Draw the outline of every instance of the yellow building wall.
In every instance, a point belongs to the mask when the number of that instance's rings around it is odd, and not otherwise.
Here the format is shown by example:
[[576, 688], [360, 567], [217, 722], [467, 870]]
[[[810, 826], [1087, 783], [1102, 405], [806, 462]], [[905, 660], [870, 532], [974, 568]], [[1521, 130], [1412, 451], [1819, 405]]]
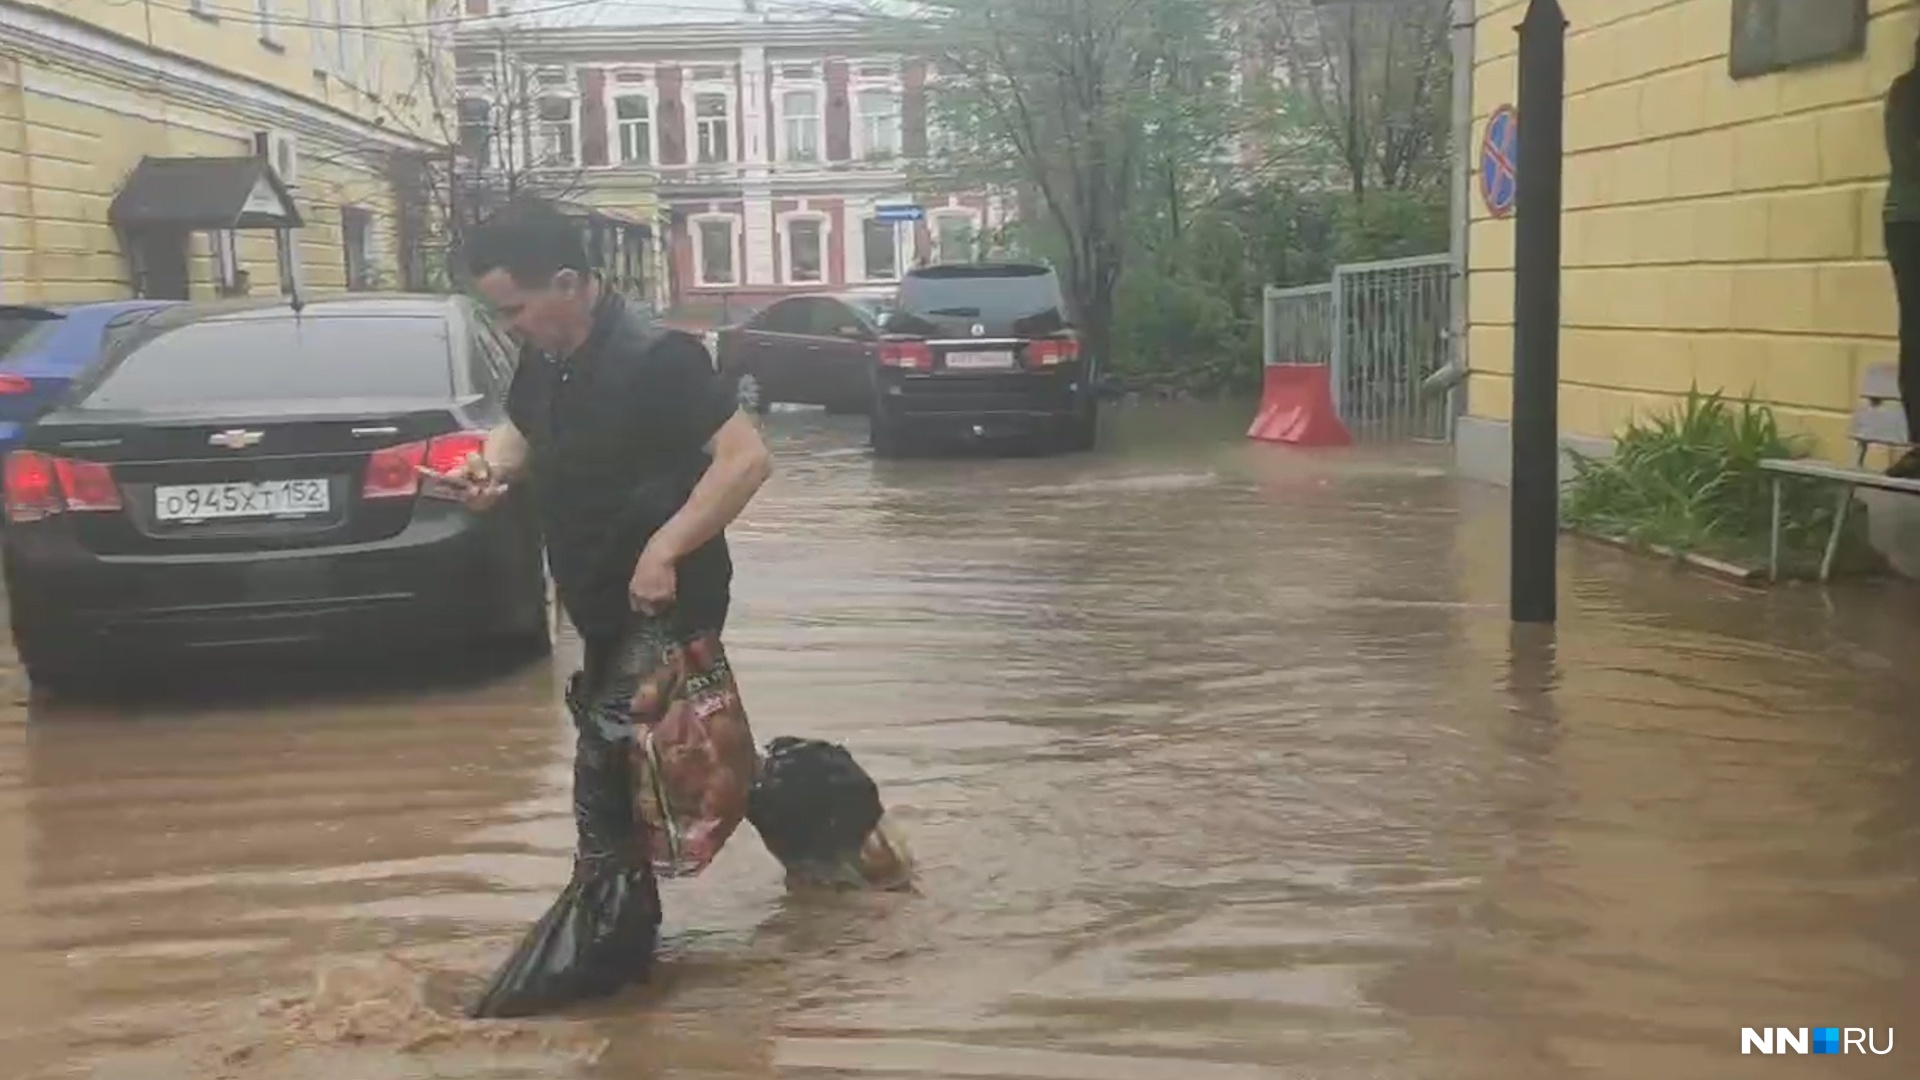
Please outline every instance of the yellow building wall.
[[[1734, 82], [1728, 73], [1732, 0], [1561, 0], [1569, 23], [1565, 136], [1560, 418], [1564, 434], [1613, 437], [1634, 417], [1667, 410], [1691, 387], [1766, 401], [1788, 430], [1810, 435], [1822, 457], [1848, 455], [1847, 426], [1862, 368], [1894, 358], [1895, 308], [1882, 245], [1880, 211], [1886, 167], [1879, 100], [1892, 79], [1911, 65], [1920, 17], [1909, 0], [1874, 0], [1865, 58]], [[1468, 413], [1502, 421], [1511, 415], [1514, 221], [1490, 216], [1475, 184], [1470, 240]], [[1517, 99], [1517, 26], [1526, 0], [1478, 0], [1473, 100], [1476, 151], [1492, 111]]]
[[[126, 255], [106, 216], [113, 197], [142, 156], [238, 156], [252, 153], [251, 133], [262, 124], [177, 101], [136, 77], [51, 65], [45, 58], [0, 54], [0, 300], [54, 303], [125, 297], [131, 293]], [[278, 0], [290, 23], [271, 33], [279, 49], [262, 42], [259, 22], [237, 14], [251, 6], [225, 0], [210, 5], [214, 20], [189, 15], [186, 2], [167, 6], [65, 0], [33, 4], [164, 51], [310, 100], [315, 115], [348, 117], [438, 142], [430, 78], [450, 86], [450, 72], [421, 71], [421, 51], [407, 43], [426, 29], [350, 29], [345, 62], [332, 31], [323, 31], [327, 54], [314, 53], [305, 0]], [[366, 208], [374, 222], [370, 253], [377, 287], [397, 288], [400, 282], [393, 188], [384, 171], [385, 154], [343, 138], [330, 143], [302, 134], [297, 139], [297, 184], [293, 193], [306, 224], [296, 235], [301, 284], [317, 294], [346, 287], [346, 256], [340, 224], [342, 206]], [[280, 277], [272, 232], [238, 232], [238, 252], [255, 296], [277, 295]], [[215, 297], [215, 263], [210, 237], [198, 233], [190, 240], [195, 299]], [[399, 17], [390, 5], [369, 3], [370, 25]]]
[[[161, 52], [191, 59], [225, 73], [252, 79], [350, 115], [394, 125], [397, 129], [424, 135], [442, 125], [433, 116], [432, 94], [424, 91], [420, 55], [445, 47], [444, 63], [451, 65], [450, 33], [436, 41], [435, 34], [452, 29], [455, 8], [451, 0], [348, 0], [345, 32], [314, 25], [310, 0], [273, 0], [276, 19], [265, 26], [254, 14], [254, 0], [204, 0], [204, 16], [191, 12], [192, 0], [145, 3], [125, 0], [15, 0], [26, 7], [37, 8]], [[318, 5], [327, 20], [335, 11], [334, 0]]]

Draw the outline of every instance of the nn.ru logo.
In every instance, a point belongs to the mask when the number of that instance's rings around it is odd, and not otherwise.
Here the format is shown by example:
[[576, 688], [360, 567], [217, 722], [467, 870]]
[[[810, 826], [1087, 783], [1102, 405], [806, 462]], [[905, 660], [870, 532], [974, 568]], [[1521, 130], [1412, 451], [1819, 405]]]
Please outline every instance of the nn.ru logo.
[[1884, 1048], [1880, 1043], [1881, 1036], [1875, 1029], [1826, 1027], [1816, 1028], [1742, 1028], [1741, 1054], [1839, 1054], [1854, 1053], [1891, 1054], [1893, 1047], [1893, 1032], [1891, 1028], [1884, 1029]]

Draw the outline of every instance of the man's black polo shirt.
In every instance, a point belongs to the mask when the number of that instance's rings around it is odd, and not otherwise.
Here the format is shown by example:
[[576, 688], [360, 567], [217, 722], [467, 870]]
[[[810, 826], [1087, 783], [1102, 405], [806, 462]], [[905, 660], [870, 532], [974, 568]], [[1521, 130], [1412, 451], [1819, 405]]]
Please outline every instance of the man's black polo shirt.
[[[577, 630], [588, 639], [619, 634], [629, 615], [628, 585], [637, 559], [650, 538], [683, 504], [712, 461], [705, 444], [737, 410], [737, 397], [718, 377], [703, 346], [688, 334], [656, 328], [609, 290], [596, 305], [591, 336], [573, 356], [557, 360], [531, 348], [523, 350], [508, 396], [508, 415], [530, 443], [529, 476], [542, 521], [550, 565], [562, 604]], [[686, 632], [722, 629], [727, 613], [732, 569], [724, 535], [718, 535], [679, 563], [675, 619]]]

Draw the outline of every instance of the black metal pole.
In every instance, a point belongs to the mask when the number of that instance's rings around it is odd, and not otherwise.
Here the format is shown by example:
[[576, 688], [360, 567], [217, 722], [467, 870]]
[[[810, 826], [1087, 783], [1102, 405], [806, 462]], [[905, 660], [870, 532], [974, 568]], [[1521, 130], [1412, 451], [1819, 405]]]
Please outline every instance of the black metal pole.
[[1520, 26], [1515, 261], [1515, 325], [1512, 392], [1510, 610], [1514, 623], [1554, 623], [1557, 612], [1556, 548], [1558, 539], [1559, 485], [1558, 405], [1564, 81], [1566, 22], [1558, 0], [1532, 0]]

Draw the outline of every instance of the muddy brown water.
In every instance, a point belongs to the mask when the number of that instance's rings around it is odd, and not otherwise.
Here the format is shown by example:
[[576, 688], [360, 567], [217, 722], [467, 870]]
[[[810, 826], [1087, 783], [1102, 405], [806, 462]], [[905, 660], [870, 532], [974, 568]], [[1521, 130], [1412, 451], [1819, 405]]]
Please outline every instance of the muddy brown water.
[[[569, 737], [558, 688], [574, 650], [512, 672], [406, 673], [352, 690], [353, 669], [265, 697], [204, 674], [196, 691], [137, 707], [8, 705], [0, 730], [0, 1075], [27, 1078], [821, 1077], [1112, 1080], [1871, 1077], [1920, 1075], [1919, 599], [1898, 587], [1756, 593], [1599, 549], [1567, 546], [1558, 642], [1509, 634], [1501, 494], [1452, 480], [1437, 449], [1304, 454], [1244, 443], [1242, 412], [1171, 406], [1122, 412], [1097, 456], [874, 463], [854, 422], [776, 413], [780, 474], [737, 531], [738, 600], [731, 644], [759, 737], [793, 732], [845, 741], [875, 773], [920, 863], [922, 896], [789, 897], [773, 862], [744, 830], [705, 877], [667, 886], [667, 943], [657, 985], [561, 1019], [467, 1025], [456, 1011], [567, 874]], [[1894, 1027], [1895, 1053], [1766, 1061], [1739, 1054], [1741, 1027]]]

